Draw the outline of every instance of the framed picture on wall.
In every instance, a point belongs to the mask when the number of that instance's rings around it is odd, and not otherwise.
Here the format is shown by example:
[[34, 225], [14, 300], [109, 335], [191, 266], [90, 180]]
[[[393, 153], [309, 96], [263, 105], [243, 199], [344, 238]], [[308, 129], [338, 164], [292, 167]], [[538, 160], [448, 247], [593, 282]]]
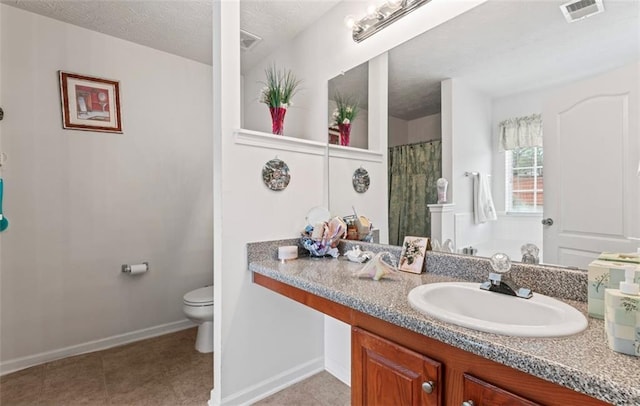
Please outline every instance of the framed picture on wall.
[[429, 240], [429, 238], [406, 236], [403, 243], [398, 269], [404, 271], [419, 274], [421, 273]]
[[122, 133], [119, 86], [119, 82], [117, 81], [81, 75], [69, 72], [59, 71], [60, 89], [62, 109], [63, 129], [118, 133]]

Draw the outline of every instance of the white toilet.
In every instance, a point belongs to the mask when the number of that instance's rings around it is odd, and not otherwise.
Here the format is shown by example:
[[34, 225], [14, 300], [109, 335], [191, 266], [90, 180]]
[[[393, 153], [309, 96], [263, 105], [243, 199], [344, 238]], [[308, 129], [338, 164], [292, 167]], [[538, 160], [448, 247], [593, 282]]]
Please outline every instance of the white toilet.
[[183, 310], [187, 318], [194, 322], [199, 324], [195, 346], [196, 350], [202, 353], [209, 353], [213, 352], [213, 286], [209, 286], [196, 289], [185, 294], [183, 298]]

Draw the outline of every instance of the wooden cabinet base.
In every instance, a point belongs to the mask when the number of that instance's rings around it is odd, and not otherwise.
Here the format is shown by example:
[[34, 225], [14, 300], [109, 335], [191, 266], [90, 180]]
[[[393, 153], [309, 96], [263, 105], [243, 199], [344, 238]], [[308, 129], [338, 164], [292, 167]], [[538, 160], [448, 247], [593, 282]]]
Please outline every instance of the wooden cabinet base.
[[352, 328], [352, 405], [369, 406], [405, 405], [410, 406], [442, 406], [442, 370], [441, 363], [357, 328]]
[[[353, 334], [352, 341], [352, 359], [357, 358], [352, 366], [352, 406], [364, 405], [363, 400], [367, 395], [377, 399], [376, 388], [369, 388], [370, 381], [362, 382], [363, 377], [367, 374], [378, 376], [389, 374], [398, 374], [390, 381], [399, 383], [394, 389], [402, 399], [410, 399], [411, 403], [393, 402], [393, 405], [416, 404], [441, 404], [449, 406], [458, 406], [470, 399], [465, 399], [465, 376], [488, 383], [492, 386], [512, 395], [526, 403], [493, 403], [488, 401], [479, 405], [475, 402], [475, 406], [512, 405], [600, 406], [609, 404], [597, 399], [457, 348], [398, 326], [260, 274], [253, 273], [254, 283], [265, 287], [355, 327], [360, 333]], [[414, 391], [420, 379], [404, 377], [395, 371], [400, 371], [408, 377], [412, 374], [402, 369], [405, 355], [398, 361], [393, 354], [397, 349], [404, 354], [414, 354], [418, 358], [441, 364], [438, 374], [438, 403], [412, 403], [418, 396], [405, 394]], [[373, 336], [384, 344], [372, 344], [372, 338], [361, 337]], [[419, 368], [412, 364], [407, 369]], [[361, 369], [362, 364], [371, 369]]]
[[463, 378], [464, 383], [463, 388], [463, 397], [469, 405], [517, 406], [540, 406], [538, 403], [532, 402], [517, 395], [497, 387], [489, 383], [464, 373]]

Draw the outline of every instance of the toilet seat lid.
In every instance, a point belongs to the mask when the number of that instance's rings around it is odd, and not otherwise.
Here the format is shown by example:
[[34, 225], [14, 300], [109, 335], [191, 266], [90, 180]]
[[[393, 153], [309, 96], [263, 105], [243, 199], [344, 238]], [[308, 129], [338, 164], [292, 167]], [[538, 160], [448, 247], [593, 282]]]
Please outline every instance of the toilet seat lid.
[[185, 304], [193, 304], [201, 306], [206, 305], [213, 304], [213, 286], [209, 286], [197, 289], [196, 289], [185, 294], [183, 298]]

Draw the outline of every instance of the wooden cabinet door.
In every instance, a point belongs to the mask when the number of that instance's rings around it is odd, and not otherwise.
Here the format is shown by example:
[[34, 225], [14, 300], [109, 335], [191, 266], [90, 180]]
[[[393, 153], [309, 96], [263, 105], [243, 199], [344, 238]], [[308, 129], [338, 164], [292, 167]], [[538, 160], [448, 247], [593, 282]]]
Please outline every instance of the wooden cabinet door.
[[469, 406], [540, 406], [539, 404], [528, 400], [467, 374], [464, 375], [463, 397]]
[[415, 406], [437, 406], [442, 405], [442, 394], [444, 389], [442, 383], [442, 368], [441, 363], [380, 337], [354, 327], [352, 333], [352, 406], [388, 406], [392, 405]]

